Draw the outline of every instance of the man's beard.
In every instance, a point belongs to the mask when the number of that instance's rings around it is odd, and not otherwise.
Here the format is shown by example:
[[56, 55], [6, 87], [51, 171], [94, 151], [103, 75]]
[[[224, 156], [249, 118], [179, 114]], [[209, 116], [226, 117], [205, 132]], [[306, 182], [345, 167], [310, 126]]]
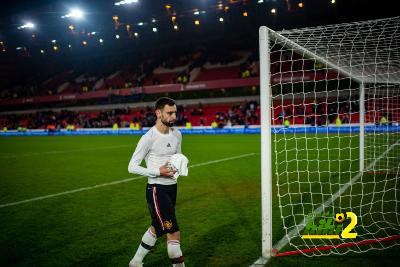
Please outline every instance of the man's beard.
[[176, 122], [168, 122], [161, 119], [161, 121], [164, 125], [168, 127], [172, 127], [175, 123]]

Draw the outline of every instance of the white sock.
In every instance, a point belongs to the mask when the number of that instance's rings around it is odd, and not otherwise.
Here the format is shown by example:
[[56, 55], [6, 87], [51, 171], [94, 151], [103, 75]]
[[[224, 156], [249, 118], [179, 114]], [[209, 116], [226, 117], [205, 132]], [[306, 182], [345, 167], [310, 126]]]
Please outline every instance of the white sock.
[[137, 250], [135, 255], [132, 259], [132, 261], [141, 262], [142, 262], [144, 258], [155, 244], [157, 239], [156, 235], [151, 232], [149, 228], [145, 233], [142, 238], [141, 244], [139, 245], [138, 250]]
[[180, 241], [178, 240], [169, 240], [168, 242], [167, 240], [167, 245], [168, 255], [171, 261], [173, 267], [184, 267], [184, 259], [180, 246]]

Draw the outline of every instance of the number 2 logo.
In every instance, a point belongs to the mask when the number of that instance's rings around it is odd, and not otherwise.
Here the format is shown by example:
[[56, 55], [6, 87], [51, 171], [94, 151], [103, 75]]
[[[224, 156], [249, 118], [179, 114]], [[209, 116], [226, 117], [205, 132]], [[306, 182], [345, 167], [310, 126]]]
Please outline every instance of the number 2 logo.
[[358, 233], [350, 233], [350, 231], [354, 228], [357, 223], [357, 217], [354, 213], [350, 212], [346, 212], [347, 218], [350, 218], [351, 220], [350, 224], [343, 230], [341, 234], [342, 238], [356, 238], [357, 234]]

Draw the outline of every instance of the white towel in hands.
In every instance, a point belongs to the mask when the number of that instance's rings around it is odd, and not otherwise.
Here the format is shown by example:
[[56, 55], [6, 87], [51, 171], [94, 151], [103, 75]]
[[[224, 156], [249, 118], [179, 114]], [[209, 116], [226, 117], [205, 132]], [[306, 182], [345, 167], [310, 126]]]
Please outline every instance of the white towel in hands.
[[177, 171], [176, 172], [173, 177], [174, 177], [175, 181], [180, 175], [184, 176], [188, 176], [188, 165], [189, 161], [185, 155], [178, 153], [171, 156], [168, 166], [173, 170]]

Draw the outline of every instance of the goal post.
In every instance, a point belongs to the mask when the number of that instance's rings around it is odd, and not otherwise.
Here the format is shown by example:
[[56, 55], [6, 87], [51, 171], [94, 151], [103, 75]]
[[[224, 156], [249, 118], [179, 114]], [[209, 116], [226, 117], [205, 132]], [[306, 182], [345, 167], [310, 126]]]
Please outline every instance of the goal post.
[[[393, 18], [315, 27], [276, 32], [264, 26], [259, 28], [261, 137], [261, 190], [262, 222], [262, 264], [272, 256], [282, 256], [300, 254], [315, 256], [335, 254], [358, 253], [400, 245], [400, 173], [400, 41], [400, 17]], [[302, 234], [310, 221], [309, 214], [330, 215], [311, 225], [317, 229], [319, 221], [322, 225], [321, 234], [325, 224], [335, 223], [334, 214], [353, 212], [357, 218], [357, 224], [352, 232], [358, 235], [354, 238], [316, 236], [303, 238]], [[281, 220], [279, 236], [274, 236], [272, 230], [272, 218]], [[272, 202], [278, 205], [280, 214], [272, 214]], [[339, 228], [344, 229], [351, 221], [348, 217]]]
[[271, 138], [271, 124], [267, 122], [271, 121], [271, 113], [270, 111], [271, 107], [270, 64], [270, 60], [268, 52], [269, 50], [269, 38], [268, 29], [265, 27], [260, 27], [259, 31], [260, 59], [260, 70], [264, 75], [260, 76], [260, 108], [261, 130], [261, 174], [262, 224], [262, 257], [267, 258], [271, 257], [272, 247], [272, 175]]

